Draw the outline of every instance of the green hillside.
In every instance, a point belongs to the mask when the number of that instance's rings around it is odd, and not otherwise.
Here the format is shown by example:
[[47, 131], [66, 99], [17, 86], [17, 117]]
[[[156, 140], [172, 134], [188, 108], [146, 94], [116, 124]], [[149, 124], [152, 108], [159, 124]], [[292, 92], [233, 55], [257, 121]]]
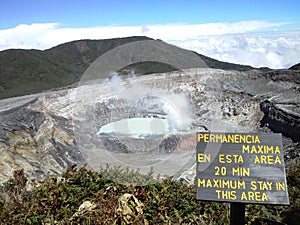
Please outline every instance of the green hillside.
[[203, 55], [199, 54], [195, 52], [206, 64], [209, 68], [221, 69], [226, 70], [231, 70], [246, 71], [254, 69], [254, 68], [250, 66], [237, 64], [225, 62], [220, 61]]
[[299, 63], [297, 64], [296, 64], [293, 66], [288, 69], [290, 70], [300, 70], [300, 63]]
[[[12, 49], [0, 51], [0, 99], [40, 92], [46, 90], [62, 87], [73, 84], [79, 81], [84, 72], [94, 60], [111, 49], [124, 44], [137, 41], [148, 40], [154, 40], [147, 37], [130, 37], [126, 38], [120, 38], [101, 40], [82, 40], [69, 42], [43, 51], [39, 50], [34, 50]], [[157, 62], [145, 62], [145, 66], [139, 63], [126, 67], [123, 71], [136, 69], [138, 73], [147, 74], [157, 72], [167, 72], [176, 69], [169, 65]], [[212, 68], [236, 70], [249, 70], [253, 67], [222, 62], [199, 54], [197, 55], [206, 63], [208, 67]]]
[[134, 63], [127, 66], [118, 71], [121, 74], [127, 75], [131, 72], [134, 71], [136, 75], [142, 74], [144, 75], [154, 73], [161, 73], [175, 71], [179, 69], [175, 67], [165, 63], [149, 61], [147, 61], [145, 62]]
[[120, 45], [136, 41], [145, 40], [149, 40], [149, 38], [143, 37], [130, 37], [128, 38], [121, 38], [105, 40], [84, 40], [69, 42], [44, 51], [34, 50], [11, 49], [0, 52], [0, 99], [14, 96], [18, 96], [32, 93], [36, 93], [41, 91], [59, 87], [63, 87], [74, 83], [80, 80], [81, 76], [91, 63], [101, 55], [106, 52]]

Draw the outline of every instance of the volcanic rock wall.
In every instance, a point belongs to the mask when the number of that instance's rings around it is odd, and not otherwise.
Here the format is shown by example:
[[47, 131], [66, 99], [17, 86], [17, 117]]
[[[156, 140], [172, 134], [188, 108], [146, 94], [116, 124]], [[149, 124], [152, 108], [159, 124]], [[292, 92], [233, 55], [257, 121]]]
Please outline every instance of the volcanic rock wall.
[[145, 152], [150, 153], [150, 152], [159, 153], [172, 153], [176, 151], [179, 144], [181, 140], [181, 135], [179, 134], [175, 134], [173, 135], [169, 135], [165, 137], [161, 138], [153, 139], [139, 139], [127, 137], [128, 138], [110, 137], [99, 137], [104, 146], [105, 146], [106, 150], [113, 152], [126, 153], [141, 153]]
[[50, 115], [40, 111], [35, 111], [27, 107], [35, 102], [36, 100], [28, 104], [15, 108], [0, 113], [0, 156], [1, 160], [0, 167], [0, 180], [3, 181], [10, 177], [13, 171], [23, 167], [28, 174], [39, 179], [43, 179], [50, 174], [62, 172], [69, 166], [73, 164], [80, 164], [84, 163], [84, 159], [82, 155], [78, 150], [75, 141], [73, 133], [70, 128], [69, 123], [65, 118], [57, 116]]
[[273, 132], [282, 133], [284, 136], [289, 137], [295, 142], [299, 142], [300, 140], [300, 119], [299, 115], [290, 113], [281, 108], [277, 105], [267, 100], [261, 103], [261, 109], [264, 113], [264, 116], [261, 122], [262, 127], [263, 126], [268, 126]]

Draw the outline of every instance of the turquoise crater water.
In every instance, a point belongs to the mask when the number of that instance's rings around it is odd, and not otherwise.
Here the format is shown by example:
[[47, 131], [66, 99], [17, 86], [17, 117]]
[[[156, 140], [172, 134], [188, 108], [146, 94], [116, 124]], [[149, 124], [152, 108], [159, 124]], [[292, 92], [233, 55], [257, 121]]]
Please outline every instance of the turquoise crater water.
[[141, 139], [149, 139], [162, 138], [166, 136], [171, 133], [171, 129], [168, 120], [163, 118], [151, 118], [145, 117], [147, 118], [128, 118], [119, 120], [105, 125], [100, 128], [97, 134], [101, 136], [127, 137]]

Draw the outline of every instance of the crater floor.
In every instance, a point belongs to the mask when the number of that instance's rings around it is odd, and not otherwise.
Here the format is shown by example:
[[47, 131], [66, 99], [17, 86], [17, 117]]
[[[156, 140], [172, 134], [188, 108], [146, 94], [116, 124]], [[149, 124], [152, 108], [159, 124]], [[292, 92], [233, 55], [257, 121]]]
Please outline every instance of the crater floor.
[[[118, 88], [114, 88], [109, 80], [93, 80], [77, 87], [33, 95], [1, 100], [0, 105], [4, 106], [0, 113], [0, 182], [8, 179], [16, 169], [23, 168], [29, 177], [43, 179], [50, 174], [60, 173], [69, 165], [73, 164], [82, 165], [87, 163], [95, 169], [107, 164], [126, 166], [148, 172], [151, 166], [155, 171], [163, 175], [173, 175], [190, 181], [193, 174], [195, 142], [196, 132], [205, 130], [227, 132], [279, 132], [284, 134], [284, 146], [287, 165], [299, 159], [299, 120], [300, 88], [297, 80], [289, 79], [289, 72], [284, 70], [277, 72], [284, 74], [284, 79], [277, 78], [255, 70], [246, 72], [217, 70], [218, 69], [189, 69], [183, 71], [134, 77], [120, 77]], [[133, 148], [156, 149], [156, 151], [134, 153], [130, 151], [117, 151], [120, 146], [122, 150]], [[99, 134], [108, 133], [113, 128], [119, 127], [113, 140], [109, 137], [101, 138]], [[150, 138], [146, 142], [147, 130], [153, 135], [158, 135], [157, 139]], [[133, 136], [128, 138], [126, 133], [128, 129]], [[132, 126], [128, 119], [135, 121]], [[124, 125], [116, 121], [125, 121]], [[141, 118], [138, 123], [135, 118]], [[175, 133], [170, 131], [176, 129]], [[109, 128], [110, 124], [115, 125]]]

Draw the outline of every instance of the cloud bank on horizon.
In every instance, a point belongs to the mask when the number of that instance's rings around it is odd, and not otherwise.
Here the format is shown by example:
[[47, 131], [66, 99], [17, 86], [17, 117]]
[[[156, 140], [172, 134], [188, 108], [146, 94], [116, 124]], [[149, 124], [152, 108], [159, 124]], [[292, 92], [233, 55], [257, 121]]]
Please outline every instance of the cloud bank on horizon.
[[287, 68], [300, 62], [300, 30], [292, 30], [280, 29], [289, 23], [273, 23], [265, 21], [255, 21], [246, 21], [226, 23], [182, 24], [147, 25], [135, 26], [110, 26], [79, 28], [72, 28], [62, 27], [57, 23], [50, 23], [22, 24], [10, 29], [0, 30], [0, 50], [15, 48], [44, 50], [69, 41], [83, 39], [102, 39], [133, 36], [147, 36], [156, 39], [160, 39], [171, 44], [184, 48], [189, 49], [213, 58], [223, 61], [240, 64], [250, 65], [254, 67]]

